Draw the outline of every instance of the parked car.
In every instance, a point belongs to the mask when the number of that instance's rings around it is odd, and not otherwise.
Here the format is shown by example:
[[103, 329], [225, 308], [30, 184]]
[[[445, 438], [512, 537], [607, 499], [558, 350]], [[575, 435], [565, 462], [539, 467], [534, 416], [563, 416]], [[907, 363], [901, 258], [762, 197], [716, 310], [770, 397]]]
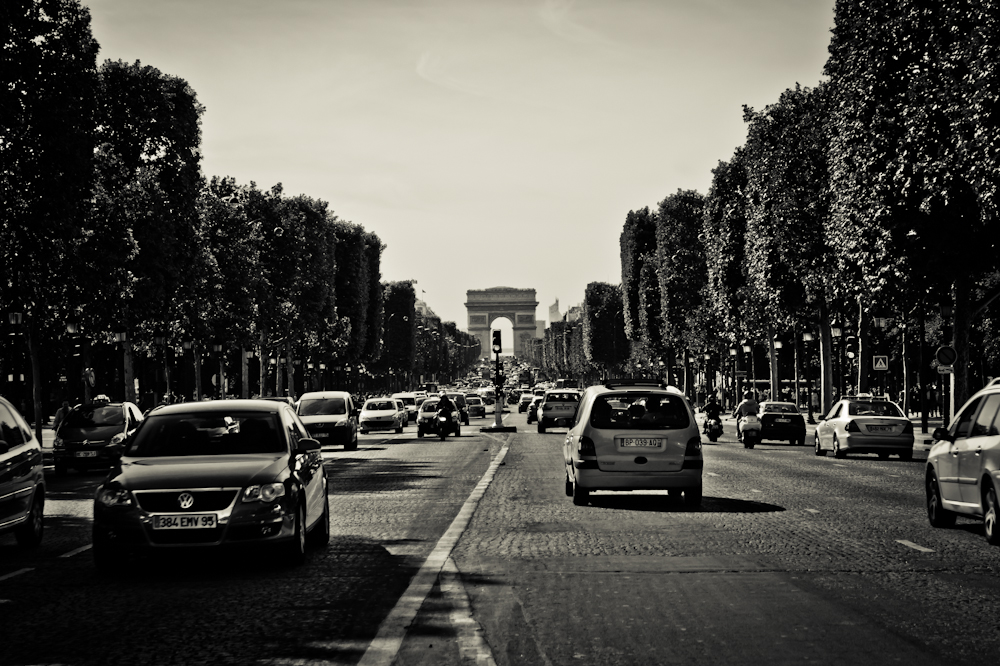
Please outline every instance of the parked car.
[[537, 422], [537, 429], [539, 433], [545, 433], [548, 427], [568, 427], [572, 424], [579, 406], [580, 392], [576, 390], [547, 390], [537, 408], [536, 418]]
[[805, 444], [806, 438], [806, 427], [805, 420], [794, 403], [773, 401], [765, 401], [760, 404], [759, 416], [761, 423], [761, 441], [788, 441], [792, 444], [801, 446]]
[[323, 445], [343, 445], [345, 450], [356, 450], [358, 445], [358, 418], [359, 410], [353, 397], [347, 391], [323, 391], [321, 392], [309, 392], [302, 395], [296, 405], [296, 412], [306, 426], [311, 437], [317, 440]]
[[651, 380], [619, 380], [587, 388], [582, 395], [576, 417], [563, 445], [565, 492], [578, 505], [588, 504], [591, 491], [666, 489], [673, 498], [682, 495], [687, 507], [699, 507], [702, 500], [703, 457], [699, 428], [687, 399], [676, 389]]
[[467, 396], [466, 401], [467, 401], [468, 413], [470, 418], [485, 418], [486, 414], [486, 407], [482, 398], [475, 396], [471, 397]]
[[25, 547], [37, 546], [42, 540], [44, 528], [44, 511], [46, 487], [41, 446], [28, 424], [12, 403], [0, 396], [0, 534], [13, 533], [18, 544]]
[[406, 411], [401, 402], [390, 398], [370, 398], [363, 404], [359, 419], [360, 434], [366, 434], [371, 431], [394, 430], [397, 434], [402, 433], [406, 420]]
[[983, 519], [986, 539], [991, 545], [1000, 545], [1000, 534], [998, 490], [1000, 486], [1000, 381], [995, 380], [972, 396], [960, 409], [948, 428], [938, 428], [933, 432], [934, 441], [928, 454], [925, 473], [926, 506], [929, 521], [932, 526], [941, 528], [954, 526], [958, 515]]
[[815, 430], [815, 455], [825, 457], [827, 450], [832, 450], [836, 458], [842, 458], [848, 453], [875, 453], [884, 460], [894, 453], [904, 460], [912, 459], [914, 437], [913, 424], [893, 402], [863, 394], [853, 397], [847, 397], [837, 402], [825, 418], [821, 419]]
[[[426, 435], [431, 435], [438, 434], [438, 426], [436, 417], [438, 410], [438, 405], [440, 398], [429, 398], [422, 404], [417, 426], [417, 435], [419, 439]], [[451, 429], [447, 434], [453, 434], [460, 437], [461, 431], [461, 416], [457, 409], [452, 411], [451, 418]]]
[[110, 468], [120, 457], [125, 439], [132, 434], [143, 420], [143, 414], [133, 402], [112, 402], [104, 395], [95, 397], [91, 402], [74, 406], [66, 416], [55, 435], [53, 446], [53, 462], [55, 475], [63, 475], [68, 469], [87, 470]]
[[93, 558], [99, 570], [116, 571], [130, 554], [179, 548], [267, 545], [280, 549], [285, 560], [296, 564], [304, 560], [307, 538], [322, 546], [329, 541], [329, 507], [319, 442], [309, 437], [305, 425], [289, 405], [264, 400], [228, 400], [175, 404], [153, 410], [129, 442], [118, 466], [96, 490], [93, 515]]

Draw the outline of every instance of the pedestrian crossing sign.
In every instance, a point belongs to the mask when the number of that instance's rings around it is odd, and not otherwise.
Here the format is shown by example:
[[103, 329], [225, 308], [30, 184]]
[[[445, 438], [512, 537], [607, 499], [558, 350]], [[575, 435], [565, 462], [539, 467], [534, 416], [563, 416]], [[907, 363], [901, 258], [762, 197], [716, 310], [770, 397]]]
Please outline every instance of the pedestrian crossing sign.
[[873, 357], [874, 370], [878, 371], [880, 370], [885, 372], [888, 368], [888, 357], [883, 355], [878, 356]]

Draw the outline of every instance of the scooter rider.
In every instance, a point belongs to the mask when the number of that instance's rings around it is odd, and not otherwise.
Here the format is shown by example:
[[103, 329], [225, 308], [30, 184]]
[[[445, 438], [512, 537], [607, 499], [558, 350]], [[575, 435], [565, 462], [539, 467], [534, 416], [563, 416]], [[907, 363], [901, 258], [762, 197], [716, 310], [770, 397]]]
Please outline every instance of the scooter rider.
[[708, 422], [713, 419], [721, 421], [722, 406], [717, 401], [716, 397], [713, 395], [708, 398], [708, 401], [702, 410], [706, 414], [704, 431], [707, 432]]
[[750, 391], [746, 391], [743, 397], [743, 401], [739, 403], [733, 413], [733, 417], [738, 420], [736, 425], [738, 438], [742, 442], [742, 435], [739, 426], [744, 416], [753, 415], [757, 415], [760, 408]]
[[455, 409], [455, 405], [447, 395], [442, 394], [438, 404], [438, 414], [446, 416], [450, 420]]

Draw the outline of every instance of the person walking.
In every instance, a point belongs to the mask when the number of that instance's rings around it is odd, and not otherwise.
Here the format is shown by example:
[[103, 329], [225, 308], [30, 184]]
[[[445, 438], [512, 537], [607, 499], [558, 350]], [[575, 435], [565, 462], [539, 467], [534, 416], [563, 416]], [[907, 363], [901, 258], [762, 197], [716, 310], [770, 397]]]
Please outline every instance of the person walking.
[[68, 401], [64, 400], [54, 415], [52, 428], [54, 432], [57, 432], [71, 409]]

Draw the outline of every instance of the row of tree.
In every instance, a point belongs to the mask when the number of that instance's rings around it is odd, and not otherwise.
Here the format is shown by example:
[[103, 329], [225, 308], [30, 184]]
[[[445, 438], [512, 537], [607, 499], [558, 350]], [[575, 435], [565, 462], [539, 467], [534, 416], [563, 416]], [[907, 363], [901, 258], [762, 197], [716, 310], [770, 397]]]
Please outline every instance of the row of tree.
[[[43, 413], [45, 359], [54, 348], [64, 349], [71, 335], [82, 333], [93, 343], [122, 345], [125, 399], [135, 400], [134, 359], [153, 356], [160, 348], [215, 347], [239, 352], [255, 349], [259, 355], [316, 359], [401, 372], [454, 372], [469, 361], [471, 340], [451, 323], [427, 322], [426, 354], [414, 355], [425, 329], [414, 314], [412, 283], [381, 283], [382, 241], [362, 226], [338, 219], [325, 202], [302, 195], [286, 197], [279, 184], [267, 191], [226, 178], [205, 178], [201, 171], [201, 118], [205, 110], [186, 81], [137, 62], [106, 61], [97, 66], [98, 45], [91, 35], [89, 12], [75, 0], [12, 0], [3, 4], [2, 19], [7, 32], [0, 98], [0, 189], [5, 213], [0, 232], [0, 252], [4, 268], [0, 286], [0, 301], [28, 347], [32, 371], [34, 414]], [[407, 335], [382, 359], [383, 324], [408, 324]], [[259, 389], [263, 392], [265, 366], [262, 362]]]
[[[859, 340], [851, 387], [862, 392], [869, 388], [872, 322], [878, 320], [907, 394], [910, 384], [932, 382], [930, 349], [939, 344], [955, 346], [955, 401], [961, 405], [972, 387], [1000, 371], [1000, 337], [993, 332], [998, 312], [990, 304], [1000, 293], [997, 217], [1000, 200], [1000, 72], [995, 65], [1000, 49], [1000, 0], [972, 0], [944, 3], [838, 0], [825, 81], [812, 88], [795, 85], [762, 111], [744, 107], [748, 138], [729, 160], [715, 167], [709, 194], [680, 190], [662, 200], [656, 208], [629, 211], [620, 237], [624, 334], [632, 347], [628, 356], [607, 360], [617, 370], [666, 366], [709, 352], [719, 359], [746, 343], [763, 346], [775, 364], [775, 338], [798, 345], [805, 332], [818, 340], [815, 364], [825, 411], [835, 394], [833, 330]], [[584, 340], [591, 325], [586, 315], [580, 323], [554, 323], [535, 362], [554, 373], [585, 373], [595, 351]], [[915, 344], [921, 358], [916, 364], [906, 350]]]

